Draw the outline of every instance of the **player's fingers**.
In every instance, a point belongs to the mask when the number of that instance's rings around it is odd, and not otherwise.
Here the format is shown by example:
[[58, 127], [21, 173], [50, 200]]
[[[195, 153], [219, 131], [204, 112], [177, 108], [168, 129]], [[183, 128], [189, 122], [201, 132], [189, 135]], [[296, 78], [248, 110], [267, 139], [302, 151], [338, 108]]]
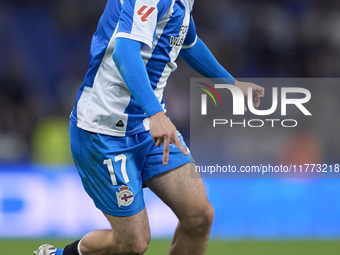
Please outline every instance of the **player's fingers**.
[[166, 136], [164, 138], [163, 154], [163, 165], [166, 165], [168, 162], [169, 154], [170, 138]]
[[265, 88], [258, 86], [253, 90], [253, 97], [254, 103], [253, 103], [255, 108], [259, 108], [260, 102], [260, 98], [263, 97], [264, 97], [264, 89]]
[[188, 155], [188, 151], [187, 150], [179, 140], [177, 136], [176, 137], [172, 139], [174, 144], [175, 144], [180, 151], [185, 155]]
[[253, 104], [254, 108], [258, 109], [256, 108], [258, 108], [260, 104], [260, 100], [259, 95], [256, 90], [255, 92], [254, 90], [253, 95]]
[[263, 87], [257, 86], [258, 87], [254, 90], [259, 98], [264, 97], [265, 91], [265, 89]]
[[163, 138], [157, 138], [156, 145], [157, 147], [161, 147], [163, 143]]
[[260, 102], [260, 98], [255, 98], [254, 101], [254, 108], [257, 108], [255, 109], [259, 108]]

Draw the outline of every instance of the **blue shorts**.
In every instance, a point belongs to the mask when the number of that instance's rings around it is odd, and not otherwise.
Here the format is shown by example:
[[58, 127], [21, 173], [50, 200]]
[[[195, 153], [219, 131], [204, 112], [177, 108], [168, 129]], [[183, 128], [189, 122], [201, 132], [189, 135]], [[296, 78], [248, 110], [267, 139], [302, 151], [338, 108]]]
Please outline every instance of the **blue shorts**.
[[[193, 161], [191, 155], [186, 156], [175, 146], [171, 144], [170, 149], [169, 160], [167, 165], [162, 165], [163, 151], [163, 147], [156, 147], [151, 136], [149, 131], [130, 136], [122, 137], [114, 137], [86, 131], [78, 128], [74, 122], [70, 120], [70, 133], [71, 149], [74, 161], [84, 187], [89, 196], [92, 198], [97, 208], [106, 213], [115, 216], [130, 216], [138, 213], [145, 207], [142, 186], [145, 182], [154, 176], [168, 171]], [[178, 133], [179, 139], [186, 149], [187, 148], [180, 133]]]

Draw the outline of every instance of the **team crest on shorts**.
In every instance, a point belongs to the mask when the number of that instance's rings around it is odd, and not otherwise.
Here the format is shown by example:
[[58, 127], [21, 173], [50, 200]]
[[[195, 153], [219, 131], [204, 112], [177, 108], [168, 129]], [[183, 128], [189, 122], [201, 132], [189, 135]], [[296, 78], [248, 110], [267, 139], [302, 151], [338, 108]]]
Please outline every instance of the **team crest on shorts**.
[[119, 207], [124, 206], [128, 206], [133, 202], [134, 198], [135, 195], [130, 191], [128, 186], [124, 185], [123, 185], [119, 188], [119, 192], [116, 192], [116, 193], [118, 204]]

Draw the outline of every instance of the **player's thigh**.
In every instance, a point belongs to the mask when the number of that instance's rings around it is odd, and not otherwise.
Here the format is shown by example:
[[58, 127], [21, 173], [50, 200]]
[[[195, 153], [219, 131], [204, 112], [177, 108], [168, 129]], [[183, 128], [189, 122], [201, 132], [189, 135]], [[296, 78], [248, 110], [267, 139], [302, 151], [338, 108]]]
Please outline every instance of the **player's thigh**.
[[131, 216], [125, 217], [120, 217], [114, 216], [104, 213], [104, 214], [110, 223], [113, 233], [113, 237], [116, 242], [129, 246], [143, 245], [147, 245], [150, 241], [150, 230], [148, 218], [145, 208], [137, 214]]
[[88, 132], [81, 129], [71, 122], [70, 127], [71, 149], [74, 161], [84, 187], [89, 196], [92, 198], [97, 208], [105, 213], [119, 217], [125, 217], [134, 215], [140, 212], [145, 207], [142, 188], [142, 181], [141, 170], [150, 145], [148, 133], [143, 133], [125, 137], [115, 137]]
[[210, 219], [213, 218], [213, 210], [206, 193], [205, 187], [201, 178], [199, 177], [192, 177], [190, 174], [190, 169], [195, 167], [195, 163], [189, 163], [175, 169], [153, 177], [145, 183], [151, 190], [171, 208], [180, 220], [186, 220], [191, 217], [192, 219], [202, 216]]

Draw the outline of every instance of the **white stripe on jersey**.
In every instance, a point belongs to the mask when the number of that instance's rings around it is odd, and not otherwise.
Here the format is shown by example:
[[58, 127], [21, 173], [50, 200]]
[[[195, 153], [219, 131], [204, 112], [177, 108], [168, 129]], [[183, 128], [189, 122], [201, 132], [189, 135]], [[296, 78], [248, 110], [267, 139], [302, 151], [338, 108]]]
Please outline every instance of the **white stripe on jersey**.
[[[136, 0], [135, 7], [135, 14], [133, 18], [134, 20], [132, 27], [131, 34], [140, 36], [140, 37], [144, 39], [143, 41], [148, 47], [149, 45], [149, 50], [152, 46], [152, 42], [149, 35], [153, 35], [157, 22], [157, 17], [158, 11], [156, 7], [159, 1], [160, 0]], [[147, 6], [147, 8], [142, 12], [145, 13], [152, 8], [154, 8], [154, 9], [151, 14], [147, 17], [148, 22], [141, 22], [140, 17], [137, 13], [143, 6]], [[152, 22], [152, 24], [149, 23]]]
[[[92, 89], [86, 86], [78, 103], [77, 111], [78, 127], [82, 128], [89, 131], [114, 135], [118, 135], [116, 132], [112, 132], [112, 128], [116, 128], [116, 122], [117, 118], [127, 124], [128, 114], [123, 114], [130, 101], [131, 94], [128, 90], [111, 56], [114, 48], [116, 31], [111, 38], [102, 61], [95, 77]], [[126, 124], [124, 127], [120, 127], [119, 129], [120, 136], [126, 132]], [[91, 125], [87, 125], [87, 123], [91, 123]]]
[[[145, 43], [145, 30], [137, 30], [142, 27], [135, 26], [135, 22], [132, 23], [132, 34], [125, 32], [117, 32], [119, 24], [117, 24], [111, 38], [107, 38], [108, 42], [104, 55], [94, 76], [92, 87], [88, 85], [84, 86], [82, 93], [77, 103], [76, 112], [77, 123], [78, 127], [88, 131], [114, 136], [123, 136], [149, 130], [149, 119], [145, 115], [140, 113], [141, 109], [136, 111], [130, 106], [131, 100], [131, 94], [124, 82], [112, 58], [116, 37], [122, 37], [137, 40]], [[170, 60], [168, 63], [158, 62], [157, 55], [153, 56], [154, 52], [158, 52], [163, 46], [168, 48], [171, 42], [163, 39], [160, 41], [163, 35], [170, 36], [166, 33], [178, 33], [178, 25], [189, 26], [190, 20], [190, 13], [192, 9], [192, 0], [172, 0], [170, 6], [162, 18], [158, 22], [156, 28], [154, 41], [150, 44], [151, 49], [142, 48], [141, 55], [146, 66], [156, 66], [157, 74], [153, 76], [154, 93], [161, 104], [163, 97], [163, 91], [169, 76], [177, 67], [175, 61], [181, 49], [180, 45], [171, 46], [170, 51], [167, 53]], [[135, 8], [134, 12], [138, 11], [139, 6], [147, 3], [156, 5], [160, 0], [136, 0]], [[173, 18], [175, 4], [179, 15], [183, 15], [182, 24], [178, 24], [176, 19]], [[98, 54], [95, 47], [93, 49], [91, 44], [91, 53], [98, 62]], [[176, 25], [176, 30], [172, 30], [174, 25]], [[95, 39], [100, 40], [100, 34]], [[116, 125], [121, 122], [125, 125]], [[162, 103], [163, 110], [166, 106]], [[124, 0], [116, 0], [122, 3]], [[147, 34], [152, 31], [146, 30]], [[151, 65], [147, 64], [152, 60]], [[156, 14], [156, 11], [150, 15]], [[147, 19], [152, 18], [149, 15]], [[158, 51], [154, 51], [157, 47]], [[135, 124], [128, 124], [137, 122]]]
[[184, 45], [183, 44], [182, 49], [188, 49], [192, 47], [196, 44], [197, 40], [197, 35], [194, 41], [194, 42], [189, 45]]
[[[173, 8], [175, 1], [172, 1], [172, 3], [169, 9], [165, 15], [164, 16], [168, 17], [160, 22], [160, 25], [157, 26], [156, 31], [156, 35], [162, 35], [165, 27], [169, 21], [172, 13], [173, 13]], [[162, 81], [162, 83], [159, 82], [156, 89], [154, 89], [154, 92], [159, 102], [161, 103], [163, 96], [164, 87], [165, 87], [167, 79], [169, 76], [171, 72], [166, 76], [166, 79], [163, 73], [159, 81], [163, 80]], [[160, 36], [156, 36], [152, 46], [152, 50], [148, 52], [149, 51], [141, 51], [141, 54], [145, 64], [146, 66], [148, 62], [151, 59], [153, 51], [157, 45], [160, 38]], [[149, 118], [145, 118], [143, 121], [143, 125], [145, 129], [145, 130], [149, 130]], [[162, 107], [166, 113], [165, 104], [162, 104]], [[160, 84], [165, 84], [161, 86], [160, 85]], [[164, 79], [161, 78], [165, 78], [165, 82]]]

